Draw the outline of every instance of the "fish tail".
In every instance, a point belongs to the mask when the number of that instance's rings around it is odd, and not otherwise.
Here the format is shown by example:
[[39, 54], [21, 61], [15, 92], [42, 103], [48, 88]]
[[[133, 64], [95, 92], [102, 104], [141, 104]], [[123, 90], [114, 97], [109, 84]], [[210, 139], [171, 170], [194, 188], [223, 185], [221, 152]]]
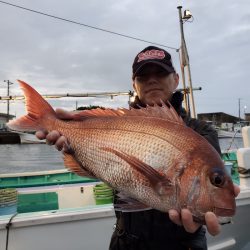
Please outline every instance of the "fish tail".
[[52, 118], [56, 118], [56, 114], [52, 107], [50, 105], [39, 93], [26, 83], [24, 81], [18, 80], [20, 86], [23, 91], [25, 97], [26, 103], [26, 108], [27, 114], [15, 120], [9, 122], [7, 125], [10, 129], [20, 131], [35, 131], [43, 129], [46, 129], [43, 124], [43, 119], [45, 115], [50, 117]]

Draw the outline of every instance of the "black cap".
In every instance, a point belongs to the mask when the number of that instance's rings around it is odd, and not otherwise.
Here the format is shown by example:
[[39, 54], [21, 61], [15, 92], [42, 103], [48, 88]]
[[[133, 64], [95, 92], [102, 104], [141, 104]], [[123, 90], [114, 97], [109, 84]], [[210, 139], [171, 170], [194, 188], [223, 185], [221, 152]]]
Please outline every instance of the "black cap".
[[149, 46], [145, 48], [145, 49], [138, 53], [134, 60], [132, 67], [132, 74], [133, 72], [132, 78], [134, 79], [139, 71], [143, 68], [143, 66], [149, 63], [153, 63], [158, 65], [165, 69], [168, 73], [172, 73], [176, 71], [175, 70], [172, 63], [171, 55], [166, 51], [160, 48], [153, 46]]

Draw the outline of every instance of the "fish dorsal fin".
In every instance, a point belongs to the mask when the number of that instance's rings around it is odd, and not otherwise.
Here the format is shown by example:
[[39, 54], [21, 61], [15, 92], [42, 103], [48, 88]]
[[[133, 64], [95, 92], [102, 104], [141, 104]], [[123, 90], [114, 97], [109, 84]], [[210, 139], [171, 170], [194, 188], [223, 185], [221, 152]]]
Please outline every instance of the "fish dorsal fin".
[[150, 106], [142, 107], [139, 109], [132, 108], [130, 109], [123, 108], [113, 109], [103, 109], [99, 108], [90, 110], [86, 110], [78, 112], [77, 112], [73, 115], [73, 119], [80, 120], [85, 119], [88, 117], [98, 117], [102, 116], [106, 117], [115, 116], [134, 116], [151, 117], [164, 119], [173, 121], [179, 123], [184, 124], [183, 120], [182, 119], [177, 113], [171, 104], [168, 101], [167, 106], [165, 103], [161, 102], [161, 106], [155, 104], [154, 106]]

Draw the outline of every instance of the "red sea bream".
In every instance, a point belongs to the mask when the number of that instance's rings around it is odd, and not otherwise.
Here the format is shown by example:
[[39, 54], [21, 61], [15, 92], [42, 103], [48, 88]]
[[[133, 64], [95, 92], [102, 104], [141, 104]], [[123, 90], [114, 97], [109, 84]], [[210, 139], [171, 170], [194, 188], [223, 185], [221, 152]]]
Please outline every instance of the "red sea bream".
[[201, 136], [188, 127], [184, 123], [171, 106], [166, 105], [127, 110], [128, 109], [108, 109], [104, 110], [100, 109], [79, 112], [74, 115], [78, 119], [66, 121], [58, 119], [56, 113], [48, 103], [31, 87], [23, 81], [19, 81], [24, 93], [26, 100], [27, 115], [8, 123], [9, 129], [24, 131], [35, 131], [43, 129], [50, 131], [57, 130], [68, 139], [73, 152], [65, 155], [65, 166], [71, 170], [81, 175], [89, 175], [97, 177], [125, 195], [139, 201], [137, 205], [131, 205], [134, 209], [139, 204], [145, 204], [140, 207], [149, 207], [165, 212], [171, 209], [189, 208], [197, 221], [204, 223], [204, 214], [208, 211], [212, 211], [218, 216], [233, 216], [235, 212], [235, 197], [233, 184], [225, 169], [224, 164], [216, 150]]

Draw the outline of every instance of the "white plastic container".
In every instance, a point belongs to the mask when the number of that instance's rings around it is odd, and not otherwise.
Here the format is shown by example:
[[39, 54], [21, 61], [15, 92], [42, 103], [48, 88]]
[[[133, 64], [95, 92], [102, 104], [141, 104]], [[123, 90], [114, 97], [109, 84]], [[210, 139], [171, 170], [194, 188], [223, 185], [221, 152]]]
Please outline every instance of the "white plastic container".
[[250, 148], [250, 126], [246, 126], [242, 128], [242, 132], [243, 142], [245, 148]]
[[238, 166], [245, 169], [250, 169], [250, 147], [248, 148], [241, 148], [237, 150], [237, 156]]
[[238, 166], [244, 170], [245, 174], [240, 174], [240, 180], [241, 188], [250, 188], [250, 177], [249, 173], [250, 167], [250, 126], [247, 126], [242, 128], [242, 133], [244, 148], [241, 148], [237, 150], [237, 158]]
[[224, 166], [225, 164], [225, 168], [229, 176], [231, 177], [232, 171], [233, 163], [228, 161], [225, 161]]

